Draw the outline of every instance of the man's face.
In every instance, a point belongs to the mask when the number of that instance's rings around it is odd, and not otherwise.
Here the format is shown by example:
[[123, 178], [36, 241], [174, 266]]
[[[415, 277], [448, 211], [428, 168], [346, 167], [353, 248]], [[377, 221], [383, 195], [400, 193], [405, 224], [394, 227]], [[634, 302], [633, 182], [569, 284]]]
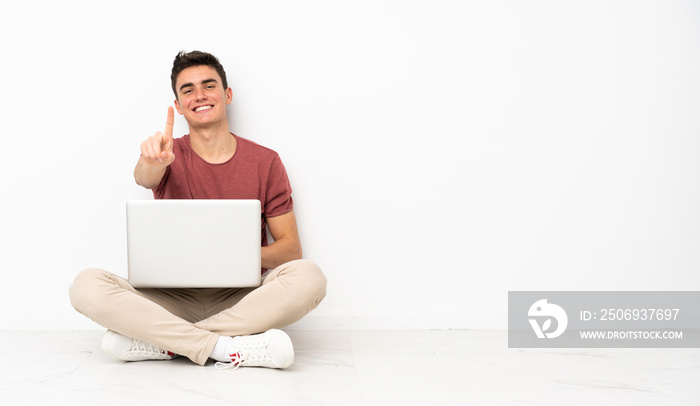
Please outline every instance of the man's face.
[[190, 126], [196, 127], [207, 126], [218, 123], [222, 120], [227, 120], [226, 107], [232, 100], [232, 92], [230, 88], [224, 89], [220, 77], [214, 68], [206, 65], [188, 67], [181, 72], [176, 79], [177, 98], [174, 102], [178, 112], [184, 116]]

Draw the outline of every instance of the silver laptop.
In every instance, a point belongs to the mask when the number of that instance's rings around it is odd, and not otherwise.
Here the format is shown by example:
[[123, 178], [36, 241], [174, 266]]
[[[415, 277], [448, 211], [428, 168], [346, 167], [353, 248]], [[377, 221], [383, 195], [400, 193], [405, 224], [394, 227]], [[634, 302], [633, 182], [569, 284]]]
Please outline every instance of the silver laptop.
[[222, 287], [255, 287], [261, 284], [261, 206], [259, 200], [140, 200], [127, 202], [127, 232], [128, 278], [130, 285], [139, 288], [152, 287], [167, 288], [174, 287], [197, 288]]

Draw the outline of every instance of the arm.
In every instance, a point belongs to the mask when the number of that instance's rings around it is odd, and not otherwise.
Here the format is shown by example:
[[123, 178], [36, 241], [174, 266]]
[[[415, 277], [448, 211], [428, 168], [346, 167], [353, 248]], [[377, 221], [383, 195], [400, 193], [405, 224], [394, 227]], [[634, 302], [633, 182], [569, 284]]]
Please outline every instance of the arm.
[[279, 216], [267, 218], [267, 224], [271, 234], [275, 241], [266, 247], [262, 247], [261, 251], [262, 259], [262, 267], [270, 269], [273, 269], [280, 265], [290, 261], [302, 258], [302, 250], [297, 228], [294, 212], [291, 211], [287, 213]]
[[157, 165], [150, 162], [142, 156], [137, 163], [134, 172], [134, 177], [137, 184], [147, 189], [153, 189], [159, 184], [166, 171], [167, 165]]
[[165, 129], [164, 133], [158, 132], [156, 133], [141, 144], [141, 156], [135, 167], [134, 176], [136, 183], [148, 189], [156, 187], [160, 182], [166, 171], [166, 168], [174, 161], [175, 157], [173, 153], [173, 139], [172, 135], [174, 120], [174, 112], [172, 107], [169, 106]]

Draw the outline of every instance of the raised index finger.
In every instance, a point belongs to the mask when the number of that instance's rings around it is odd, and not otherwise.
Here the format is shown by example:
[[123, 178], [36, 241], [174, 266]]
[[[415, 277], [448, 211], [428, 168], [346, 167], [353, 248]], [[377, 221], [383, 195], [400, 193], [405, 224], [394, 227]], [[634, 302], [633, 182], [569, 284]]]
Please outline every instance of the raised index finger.
[[165, 128], [164, 133], [167, 138], [172, 138], [173, 136], [174, 116], [174, 110], [172, 106], [168, 108], [168, 113]]

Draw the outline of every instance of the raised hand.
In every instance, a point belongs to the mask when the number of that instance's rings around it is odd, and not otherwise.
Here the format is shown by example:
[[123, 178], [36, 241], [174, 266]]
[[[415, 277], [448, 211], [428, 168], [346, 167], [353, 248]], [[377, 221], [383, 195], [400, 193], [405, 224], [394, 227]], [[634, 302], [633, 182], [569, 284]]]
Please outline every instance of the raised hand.
[[173, 107], [169, 107], [164, 132], [157, 132], [141, 144], [141, 155], [147, 163], [165, 167], [169, 165], [174, 161], [175, 157], [173, 150], [173, 138], [174, 112]]

